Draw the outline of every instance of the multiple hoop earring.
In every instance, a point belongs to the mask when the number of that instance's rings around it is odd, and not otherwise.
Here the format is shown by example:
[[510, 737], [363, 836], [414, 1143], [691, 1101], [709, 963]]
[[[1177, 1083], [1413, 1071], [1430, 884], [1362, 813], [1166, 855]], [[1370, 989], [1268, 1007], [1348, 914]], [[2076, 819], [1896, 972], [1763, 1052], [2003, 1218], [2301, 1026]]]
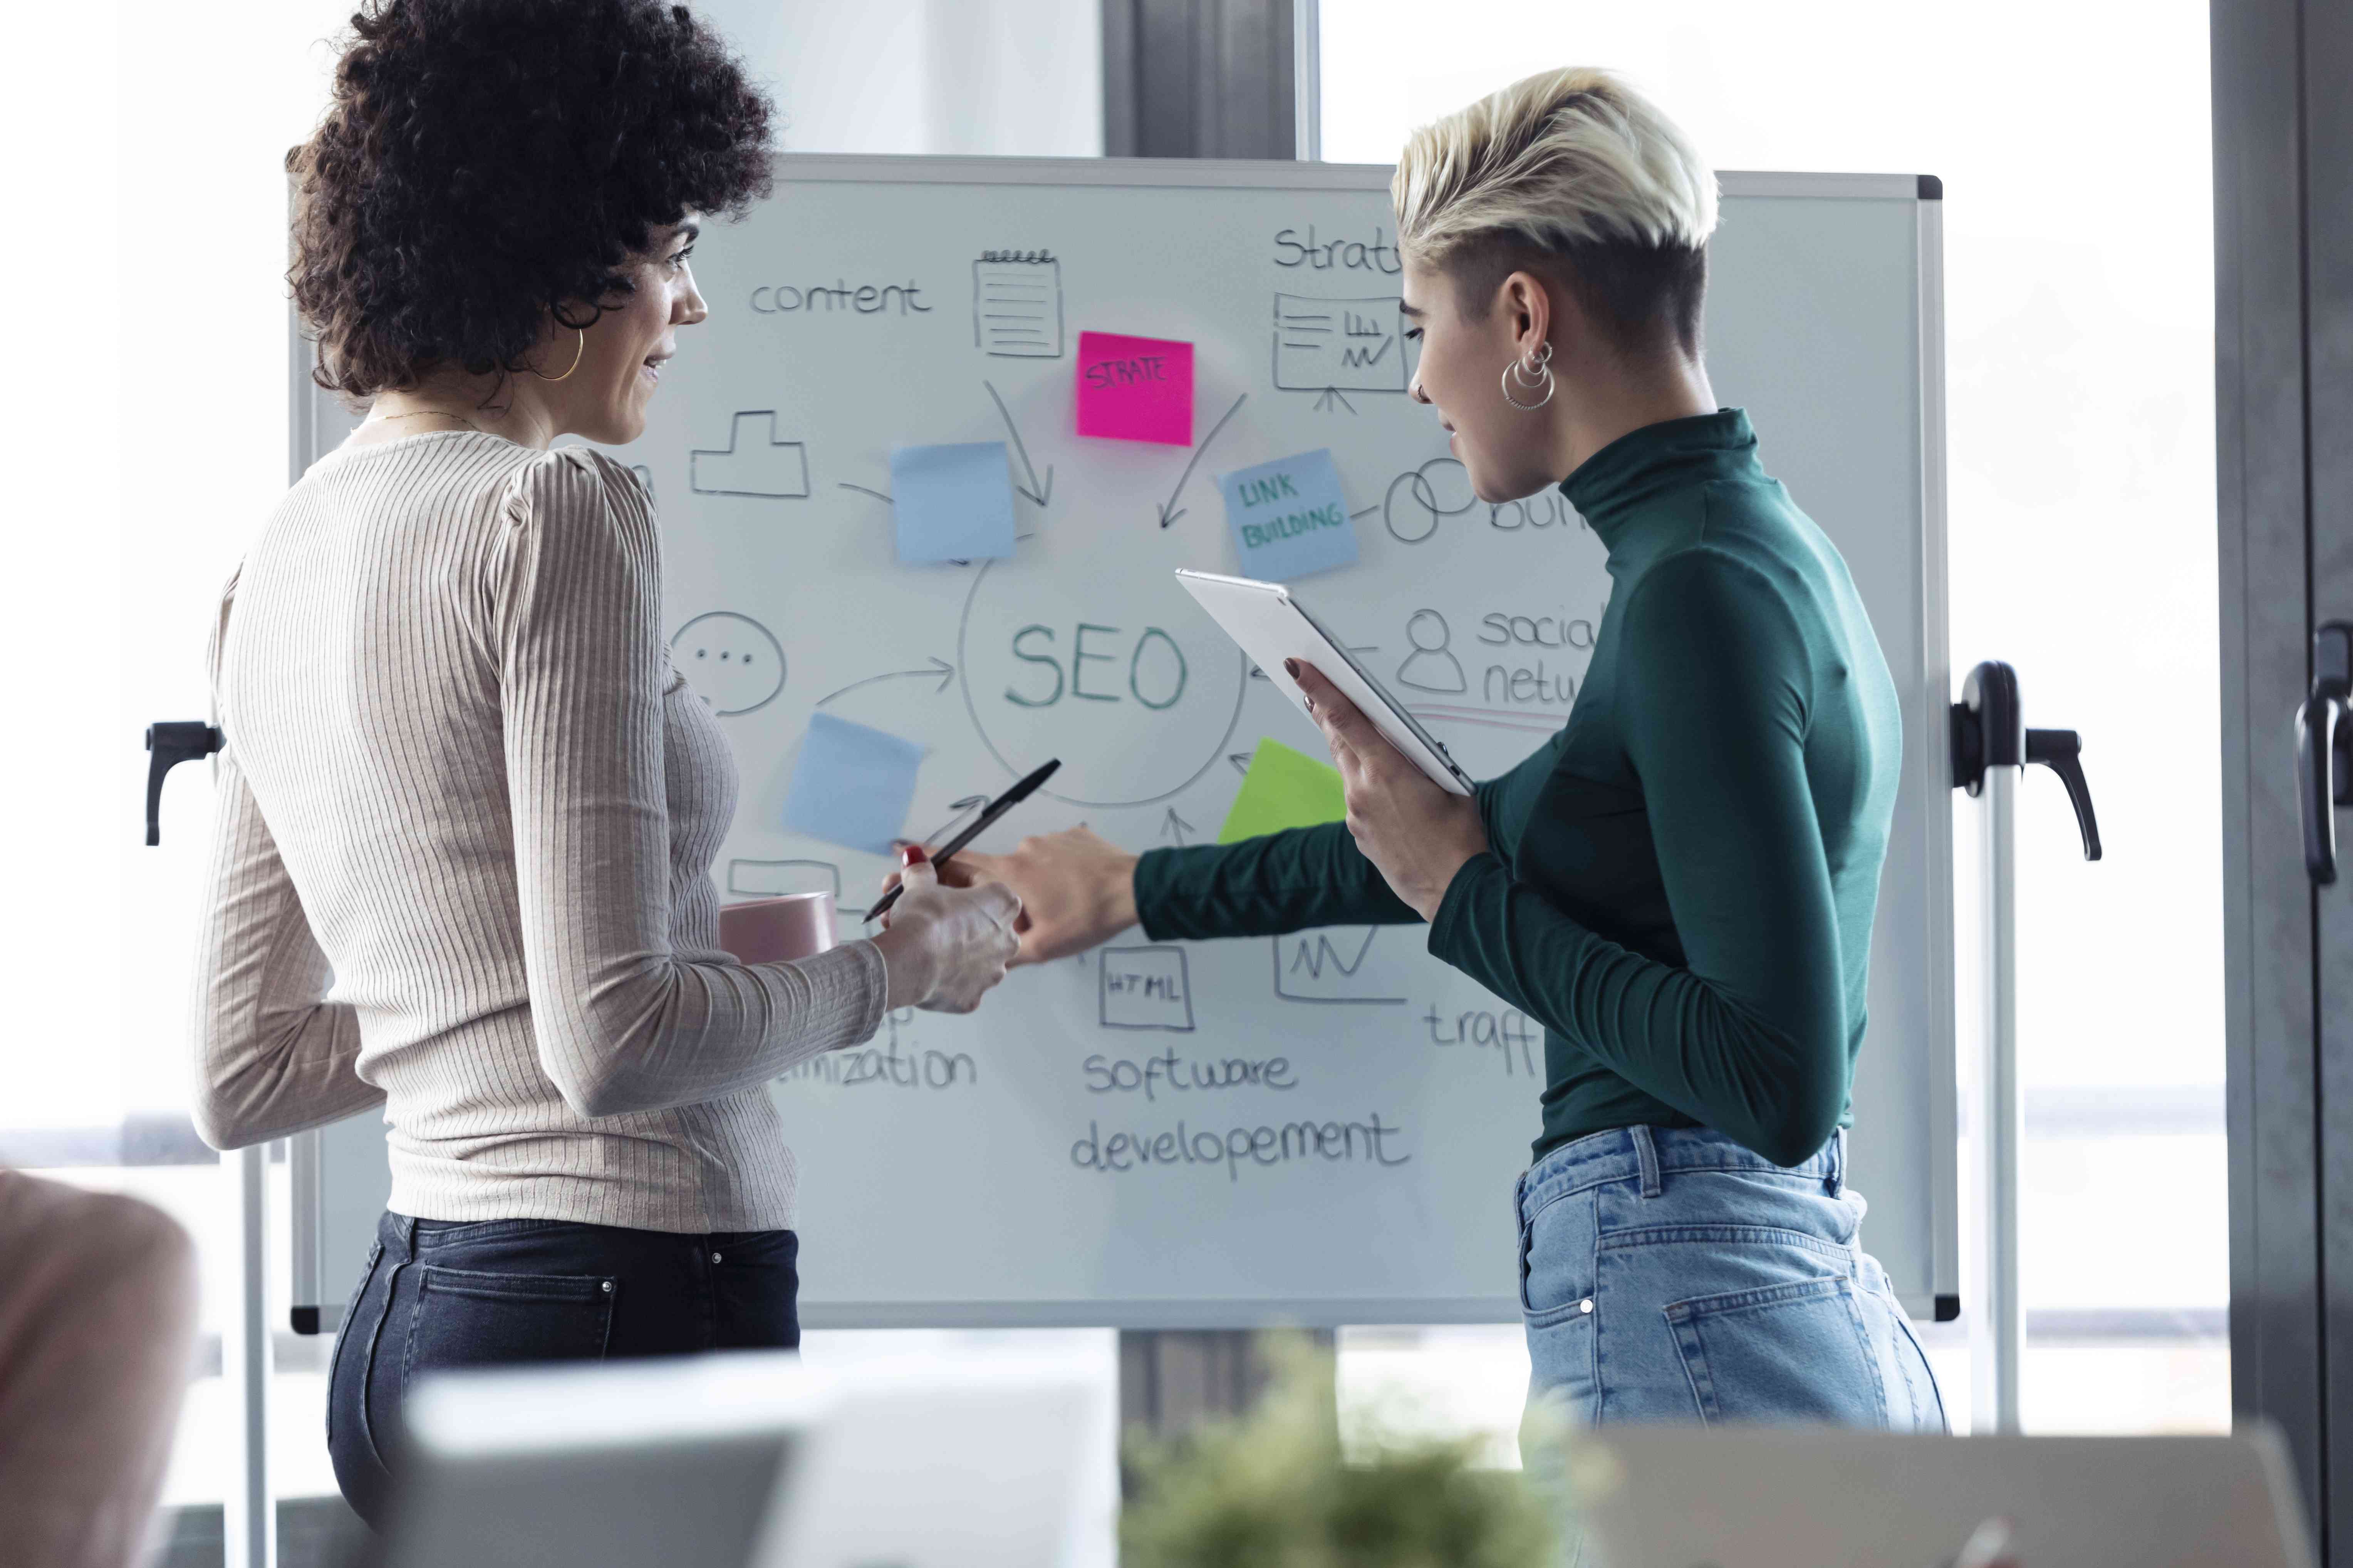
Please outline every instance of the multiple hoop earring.
[[[1525, 360], [1515, 358], [1505, 366], [1501, 380], [1503, 396], [1507, 403], [1524, 411], [1533, 411], [1546, 405], [1551, 399], [1556, 388], [1556, 378], [1549, 364], [1554, 353], [1551, 343], [1546, 341], [1536, 353]], [[1542, 395], [1532, 402], [1524, 403], [1513, 395], [1514, 384], [1527, 391], [1542, 390]]]
[[559, 375], [550, 376], [532, 367], [523, 367], [540, 379], [553, 383], [564, 381], [577, 370], [585, 355], [585, 329], [575, 328], [577, 342], [575, 360], [565, 372]]

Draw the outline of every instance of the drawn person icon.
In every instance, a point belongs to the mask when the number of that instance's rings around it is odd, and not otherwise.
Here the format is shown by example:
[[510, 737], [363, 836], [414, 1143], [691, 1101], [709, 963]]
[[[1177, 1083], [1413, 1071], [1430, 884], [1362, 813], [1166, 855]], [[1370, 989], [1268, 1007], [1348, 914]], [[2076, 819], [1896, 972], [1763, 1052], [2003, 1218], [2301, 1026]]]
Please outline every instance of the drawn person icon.
[[1409, 621], [1408, 635], [1414, 649], [1399, 665], [1396, 678], [1400, 683], [1421, 690], [1441, 693], [1461, 693], [1467, 690], [1467, 680], [1458, 658], [1450, 651], [1451, 628], [1440, 611], [1427, 608], [1417, 611]]

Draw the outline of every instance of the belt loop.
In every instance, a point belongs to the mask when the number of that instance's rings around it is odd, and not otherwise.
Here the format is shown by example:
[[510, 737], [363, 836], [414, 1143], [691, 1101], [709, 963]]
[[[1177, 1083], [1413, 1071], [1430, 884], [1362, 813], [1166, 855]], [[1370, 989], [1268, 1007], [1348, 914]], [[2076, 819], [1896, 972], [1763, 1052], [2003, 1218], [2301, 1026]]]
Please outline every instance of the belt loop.
[[405, 1258], [413, 1261], [417, 1253], [415, 1235], [417, 1221], [413, 1215], [395, 1215], [395, 1228], [399, 1237]]
[[1628, 1129], [1639, 1167], [1641, 1196], [1647, 1199], [1660, 1196], [1662, 1191], [1659, 1160], [1651, 1128], [1644, 1124], [1634, 1124]]
[[1824, 1184], [1828, 1193], [1833, 1199], [1843, 1195], [1843, 1176], [1846, 1166], [1846, 1129], [1839, 1128], [1825, 1150], [1829, 1166]]

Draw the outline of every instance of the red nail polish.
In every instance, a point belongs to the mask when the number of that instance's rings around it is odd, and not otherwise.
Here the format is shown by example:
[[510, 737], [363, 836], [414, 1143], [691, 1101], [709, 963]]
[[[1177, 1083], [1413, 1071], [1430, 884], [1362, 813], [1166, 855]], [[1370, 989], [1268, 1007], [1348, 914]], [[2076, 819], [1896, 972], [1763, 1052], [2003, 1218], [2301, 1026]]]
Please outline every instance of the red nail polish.
[[921, 844], [907, 844], [901, 847], [901, 856], [902, 868], [925, 863], [928, 858], [925, 850]]
[[1284, 666], [1286, 671], [1293, 679], [1297, 679], [1299, 673], [1299, 665], [1295, 658], [1285, 658]]

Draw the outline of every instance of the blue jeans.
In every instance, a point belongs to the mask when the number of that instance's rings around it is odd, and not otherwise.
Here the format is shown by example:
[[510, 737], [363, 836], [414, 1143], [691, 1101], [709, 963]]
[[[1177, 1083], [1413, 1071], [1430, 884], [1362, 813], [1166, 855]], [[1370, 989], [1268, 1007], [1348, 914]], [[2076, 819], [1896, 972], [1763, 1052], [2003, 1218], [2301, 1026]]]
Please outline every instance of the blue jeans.
[[1865, 1201], [1843, 1184], [1844, 1134], [1799, 1167], [1780, 1168], [1712, 1130], [1632, 1127], [1591, 1134], [1554, 1150], [1520, 1177], [1516, 1193], [1522, 1300], [1532, 1365], [1531, 1400], [1562, 1403], [1571, 1418], [1589, 1425], [1670, 1420], [1710, 1422], [1809, 1421], [1899, 1430], [1945, 1431], [1946, 1418], [1933, 1373], [1880, 1265], [1857, 1245]]
[[797, 1348], [797, 1237], [789, 1230], [679, 1235], [533, 1218], [467, 1223], [421, 1220], [387, 1212], [337, 1339], [330, 1368], [326, 1437], [340, 1489], [357, 1512], [380, 1528], [397, 1446], [399, 1408], [410, 1384], [427, 1372], [457, 1367], [647, 1357], [726, 1349]]

